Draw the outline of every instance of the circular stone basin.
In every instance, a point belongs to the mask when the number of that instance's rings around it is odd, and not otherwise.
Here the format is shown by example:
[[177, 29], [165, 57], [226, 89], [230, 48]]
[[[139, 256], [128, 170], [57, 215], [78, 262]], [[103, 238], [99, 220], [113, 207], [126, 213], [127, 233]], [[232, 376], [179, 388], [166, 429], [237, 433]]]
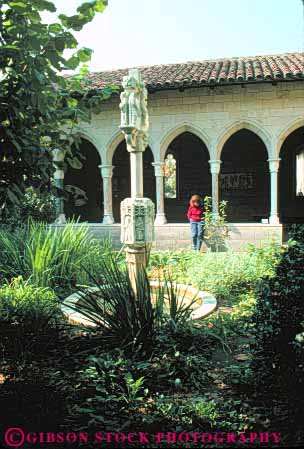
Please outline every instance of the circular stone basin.
[[[178, 293], [178, 298], [182, 301], [183, 307], [187, 307], [190, 303], [192, 311], [190, 316], [190, 320], [196, 320], [204, 318], [211, 314], [217, 308], [217, 302], [215, 297], [211, 293], [204, 291], [200, 291], [191, 286], [183, 284], [174, 284], [174, 288]], [[69, 307], [69, 305], [75, 304], [83, 299], [83, 293], [77, 292], [67, 297], [63, 302], [61, 308], [71, 324], [78, 325], [82, 325], [94, 327], [96, 324], [88, 320], [85, 316]], [[154, 281], [150, 281], [152, 301], [155, 300], [157, 295], [156, 290], [164, 285], [164, 282]], [[100, 291], [100, 288], [96, 287], [91, 287], [87, 290], [91, 292]], [[166, 295], [165, 297], [165, 310], [166, 308]]]

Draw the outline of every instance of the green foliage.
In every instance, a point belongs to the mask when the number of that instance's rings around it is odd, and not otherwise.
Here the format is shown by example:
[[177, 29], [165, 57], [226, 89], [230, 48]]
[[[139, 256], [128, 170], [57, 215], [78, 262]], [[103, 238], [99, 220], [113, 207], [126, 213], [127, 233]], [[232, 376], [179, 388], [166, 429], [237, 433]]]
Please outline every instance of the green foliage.
[[149, 280], [145, 272], [139, 270], [136, 280], [136, 291], [133, 289], [126, 266], [120, 267], [114, 258], [109, 261], [102, 261], [99, 267], [99, 280], [91, 278], [91, 284], [94, 284], [93, 288], [83, 288], [77, 291], [81, 297], [79, 301], [75, 302], [70, 302], [66, 300], [66, 305], [80, 313], [96, 326], [96, 328], [104, 334], [107, 342], [113, 347], [121, 347], [128, 351], [132, 351], [136, 356], [137, 352], [143, 355], [151, 350], [155, 327], [155, 313], [152, 304], [151, 292]]
[[25, 191], [22, 201], [14, 205], [8, 206], [8, 210], [6, 214], [6, 219], [2, 221], [2, 227], [4, 226], [9, 229], [13, 230], [26, 224], [30, 220], [48, 223], [53, 223], [56, 217], [55, 203], [53, 195], [48, 192], [41, 192], [37, 191], [31, 187], [28, 187]]
[[180, 287], [169, 278], [164, 281], [162, 285], [160, 282], [155, 295], [155, 301], [156, 323], [161, 327], [165, 322], [176, 328], [180, 326], [184, 326], [190, 319], [192, 308], [197, 299], [195, 295], [191, 299], [187, 299], [187, 290], [182, 291]]
[[[253, 319], [255, 326], [255, 335], [256, 367], [262, 378], [268, 377], [267, 386], [274, 376], [290, 376], [292, 371], [301, 371], [296, 360], [295, 341], [297, 335], [303, 331], [302, 323], [304, 316], [304, 275], [303, 271], [304, 261], [304, 226], [295, 227], [293, 235], [297, 240], [289, 241], [289, 246], [282, 255], [279, 263], [276, 268], [275, 275], [271, 278], [266, 278], [259, 288], [256, 312]], [[304, 382], [303, 373], [299, 380]]]
[[280, 261], [276, 268], [274, 276], [263, 281], [258, 292], [256, 310], [253, 317], [255, 341], [253, 347], [254, 354], [252, 366], [254, 371], [256, 388], [264, 398], [270, 395], [280, 404], [282, 425], [286, 424], [286, 413], [295, 413], [294, 422], [301, 422], [303, 414], [303, 405], [301, 401], [304, 391], [304, 350], [299, 341], [299, 336], [303, 331], [304, 307], [304, 275], [303, 271], [304, 261], [304, 225], [295, 227], [291, 235], [293, 239], [283, 253]]
[[226, 245], [225, 241], [229, 235], [229, 229], [226, 220], [227, 216], [226, 212], [227, 206], [227, 201], [220, 201], [218, 209], [218, 215], [215, 217], [212, 211], [212, 198], [207, 196], [204, 199], [204, 239], [212, 251], [216, 252], [226, 250]]
[[54, 344], [58, 334], [58, 326], [63, 320], [58, 301], [52, 291], [46, 288], [35, 287], [23, 280], [21, 276], [0, 288], [0, 351], [23, 360], [28, 355], [34, 352], [46, 348], [50, 343]]
[[134, 412], [135, 407], [141, 405], [144, 394], [144, 378], [140, 377], [135, 379], [133, 374], [129, 371], [130, 365], [128, 361], [123, 354], [117, 350], [112, 353], [104, 354], [100, 356], [90, 356], [87, 360], [86, 367], [78, 373], [78, 378], [76, 394], [81, 390], [81, 402], [78, 402], [78, 396], [71, 407], [70, 414], [78, 416], [83, 414], [90, 417], [88, 424], [89, 427], [99, 425], [122, 427], [122, 421], [127, 419], [130, 413]]
[[109, 257], [112, 252], [108, 239], [100, 243], [93, 238], [86, 225], [82, 225], [71, 222], [62, 228], [49, 226], [45, 224], [30, 222], [26, 227], [13, 232], [6, 230], [0, 230], [0, 271], [2, 278], [9, 279], [21, 275], [35, 286], [54, 288], [57, 292], [64, 291], [68, 292], [75, 283], [86, 283], [90, 280], [86, 270], [90, 267], [93, 274], [97, 274], [100, 261]]
[[150, 268], [152, 274], [160, 272], [164, 277], [168, 271], [173, 279], [182, 283], [192, 284], [203, 290], [211, 291], [218, 299], [223, 298], [228, 298], [232, 299], [238, 296], [254, 289], [258, 281], [266, 275], [270, 276], [274, 274], [275, 267], [279, 260], [282, 249], [275, 241], [269, 241], [261, 248], [250, 245], [241, 253], [231, 252], [233, 251], [215, 253], [195, 254], [189, 251], [163, 252], [152, 252], [150, 258]]
[[[89, 89], [88, 72], [87, 68], [81, 65], [90, 59], [91, 50], [84, 48], [77, 48], [78, 43], [72, 32], [79, 31], [94, 18], [95, 14], [104, 11], [107, 0], [93, 0], [80, 6], [73, 16], [60, 15], [57, 23], [45, 24], [40, 16], [44, 11], [56, 12], [53, 2], [44, 0], [33, 0], [10, 2], [0, 0], [0, 36], [1, 40], [0, 57], [1, 89], [0, 116], [0, 165], [1, 171], [0, 194], [0, 202], [1, 220], [9, 210], [6, 205], [20, 203], [26, 187], [33, 186], [37, 189], [47, 186], [53, 171], [50, 150], [54, 148], [65, 150], [72, 159], [77, 155], [72, 154], [71, 145], [74, 141], [73, 132], [79, 120], [89, 122], [92, 111], [100, 110], [101, 102], [110, 96], [117, 89], [110, 85], [99, 92], [93, 92]], [[63, 76], [63, 70], [75, 70], [80, 67], [79, 72], [70, 77]], [[71, 57], [65, 58], [65, 50], [75, 50]], [[57, 190], [53, 189], [54, 193], [58, 194]]]

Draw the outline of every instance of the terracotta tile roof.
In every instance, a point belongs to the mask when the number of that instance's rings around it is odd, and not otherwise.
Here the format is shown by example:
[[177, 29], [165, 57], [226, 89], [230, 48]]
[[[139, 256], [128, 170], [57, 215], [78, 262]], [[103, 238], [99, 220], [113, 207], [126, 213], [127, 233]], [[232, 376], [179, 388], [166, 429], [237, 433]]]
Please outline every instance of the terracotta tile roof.
[[[304, 53], [286, 53], [288, 54], [269, 55], [246, 57], [237, 57], [221, 59], [189, 62], [172, 64], [138, 67], [141, 71], [147, 87], [150, 91], [156, 90], [184, 88], [189, 87], [251, 83], [262, 82], [276, 82], [292, 80], [304, 80]], [[90, 74], [90, 79], [92, 83], [92, 89], [101, 88], [108, 84], [112, 84], [121, 85], [122, 77], [127, 74], [128, 69], [118, 69], [118, 70], [98, 72]]]

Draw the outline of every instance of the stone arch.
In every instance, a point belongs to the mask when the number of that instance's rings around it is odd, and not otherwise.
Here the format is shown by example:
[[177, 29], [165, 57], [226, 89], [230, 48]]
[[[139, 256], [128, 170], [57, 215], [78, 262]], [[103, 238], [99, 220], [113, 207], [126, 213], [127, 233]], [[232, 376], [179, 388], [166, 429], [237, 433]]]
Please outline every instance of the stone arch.
[[[166, 217], [169, 223], [180, 223], [187, 222], [187, 211], [190, 197], [194, 194], [200, 194], [203, 198], [211, 195], [211, 177], [209, 161], [210, 155], [206, 142], [206, 136], [197, 128], [187, 124], [183, 124], [176, 127], [167, 134], [163, 140], [161, 145], [161, 161], [165, 161], [164, 196], [164, 200]], [[170, 154], [175, 161], [175, 170], [170, 175], [169, 165], [166, 157]]]
[[105, 164], [112, 165], [112, 162], [114, 154], [117, 148], [122, 142], [124, 139], [124, 135], [122, 131], [118, 130], [112, 136], [106, 146]]
[[298, 118], [290, 122], [280, 134], [277, 140], [276, 153], [276, 157], [279, 157], [283, 145], [285, 141], [288, 137], [290, 135], [299, 128], [304, 127], [304, 117], [298, 117]]
[[101, 158], [103, 158], [102, 151], [101, 152], [100, 142], [90, 133], [86, 131], [81, 129], [77, 129], [72, 135], [80, 138], [87, 141], [93, 145], [98, 152]]
[[[123, 133], [119, 130], [113, 135], [109, 141], [106, 146], [105, 164], [112, 165], [113, 157], [116, 150], [119, 145], [123, 142], [125, 138]], [[157, 154], [155, 154], [155, 146], [153, 143], [153, 139], [152, 141], [151, 136], [149, 136], [149, 139], [148, 146], [151, 150], [153, 154], [154, 158], [154, 160], [158, 160]]]
[[210, 148], [211, 148], [209, 136], [200, 128], [187, 122], [184, 122], [177, 125], [173, 128], [169, 130], [161, 140], [160, 145], [160, 161], [164, 161], [165, 155], [170, 144], [175, 139], [180, 135], [186, 132], [193, 134], [199, 138], [204, 144], [207, 148], [210, 158], [213, 156], [210, 153]]
[[258, 136], [262, 140], [266, 147], [268, 153], [268, 157], [271, 158], [272, 156], [271, 147], [271, 143], [272, 139], [268, 132], [259, 124], [252, 121], [239, 121], [232, 124], [224, 130], [217, 140], [215, 147], [216, 155], [215, 159], [220, 159], [225, 144], [234, 134], [243, 129], [249, 130]]
[[256, 133], [250, 128], [239, 125], [230, 130], [229, 136], [225, 141], [221, 150], [220, 199], [227, 201], [227, 211], [228, 221], [233, 222], [258, 222], [269, 217], [270, 207], [270, 192], [269, 153], [265, 141]]

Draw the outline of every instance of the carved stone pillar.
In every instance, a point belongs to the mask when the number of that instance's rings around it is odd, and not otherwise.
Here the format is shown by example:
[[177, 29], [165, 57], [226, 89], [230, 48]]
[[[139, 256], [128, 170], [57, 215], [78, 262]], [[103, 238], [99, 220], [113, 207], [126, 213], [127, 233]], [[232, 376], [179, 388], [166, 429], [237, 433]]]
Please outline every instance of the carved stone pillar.
[[101, 172], [103, 184], [103, 193], [104, 209], [103, 224], [110, 225], [114, 223], [113, 213], [112, 200], [112, 183], [113, 165], [100, 165]]
[[155, 208], [153, 202], [148, 198], [143, 198], [143, 154], [148, 144], [148, 139], [149, 119], [147, 105], [147, 97], [148, 93], [138, 69], [129, 70], [129, 74], [123, 78], [123, 90], [120, 97], [121, 123], [120, 129], [124, 133], [126, 141], [127, 149], [130, 154], [131, 188], [131, 197], [124, 200], [121, 204], [121, 241], [125, 244], [126, 259], [128, 264], [129, 276], [134, 291], [137, 292], [137, 274], [146, 267], [147, 259], [147, 255], [154, 239], [154, 218]]
[[164, 162], [155, 162], [151, 164], [154, 166], [156, 181], [156, 215], [155, 224], [158, 225], [162, 225], [167, 223], [164, 206]]
[[[54, 181], [54, 185], [59, 191], [63, 191], [64, 185], [64, 163], [65, 151], [58, 149], [54, 149], [52, 152], [53, 160], [53, 164], [55, 171], [53, 177]], [[66, 224], [66, 219], [64, 211], [64, 200], [62, 196], [57, 196], [55, 201], [56, 211], [56, 215], [55, 224]]]
[[209, 160], [211, 174], [212, 176], [212, 210], [214, 217], [218, 216], [219, 212], [219, 176], [220, 170], [221, 160]]
[[269, 223], [272, 224], [278, 224], [280, 223], [278, 213], [278, 175], [280, 160], [282, 159], [279, 158], [275, 159], [268, 159], [270, 175], [270, 185], [271, 201], [270, 214]]
[[121, 215], [122, 219], [121, 230], [121, 240], [126, 246], [126, 259], [128, 264], [129, 276], [134, 289], [136, 290], [136, 277], [138, 270], [146, 267], [148, 256], [154, 237], [154, 226], [155, 208], [153, 202], [148, 198], [127, 198], [121, 202]]

